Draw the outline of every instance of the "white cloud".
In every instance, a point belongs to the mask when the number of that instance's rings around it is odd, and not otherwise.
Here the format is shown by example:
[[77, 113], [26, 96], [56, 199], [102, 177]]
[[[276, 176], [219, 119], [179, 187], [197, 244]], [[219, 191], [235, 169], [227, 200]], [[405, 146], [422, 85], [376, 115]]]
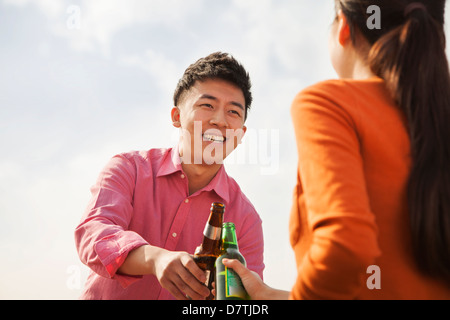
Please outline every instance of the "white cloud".
[[[178, 0], [154, 0], [150, 1], [142, 0], [131, 0], [127, 1], [117, 0], [98, 0], [94, 1], [84, 0], [77, 6], [79, 10], [76, 14], [79, 21], [79, 28], [72, 29], [62, 25], [55, 26], [54, 30], [55, 34], [67, 38], [73, 48], [80, 51], [86, 51], [90, 52], [99, 49], [107, 56], [110, 54], [111, 47], [111, 43], [115, 35], [120, 31], [130, 27], [156, 25], [170, 25], [175, 28], [182, 30], [184, 21], [189, 14], [197, 12], [201, 7], [203, 0], [192, 0], [188, 1]], [[67, 12], [67, 19], [73, 18], [74, 12]]]
[[16, 6], [23, 7], [27, 5], [33, 5], [37, 7], [43, 14], [50, 18], [55, 18], [60, 17], [65, 8], [64, 1], [62, 0], [3, 0], [2, 2], [7, 5], [12, 5]]
[[155, 81], [156, 86], [162, 91], [161, 94], [162, 95], [170, 98], [183, 71], [178, 67], [174, 60], [170, 60], [165, 54], [149, 49], [144, 53], [125, 56], [119, 58], [120, 63], [124, 65], [140, 69], [145, 71], [151, 75]]

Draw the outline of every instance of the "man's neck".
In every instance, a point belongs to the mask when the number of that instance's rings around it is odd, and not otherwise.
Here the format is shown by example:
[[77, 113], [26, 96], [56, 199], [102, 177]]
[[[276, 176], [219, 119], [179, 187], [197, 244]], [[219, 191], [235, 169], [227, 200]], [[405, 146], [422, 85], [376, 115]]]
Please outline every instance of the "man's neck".
[[191, 195], [205, 187], [209, 184], [216, 175], [220, 169], [222, 165], [218, 164], [209, 165], [195, 164], [182, 164], [182, 168], [188, 179], [189, 191], [189, 195]]

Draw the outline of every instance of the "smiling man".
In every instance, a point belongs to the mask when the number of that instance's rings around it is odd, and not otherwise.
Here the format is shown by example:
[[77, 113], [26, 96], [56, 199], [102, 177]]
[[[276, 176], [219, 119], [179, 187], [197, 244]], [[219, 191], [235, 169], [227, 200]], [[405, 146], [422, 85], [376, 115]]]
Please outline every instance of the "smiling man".
[[224, 221], [235, 222], [241, 254], [246, 258], [248, 267], [263, 277], [263, 238], [261, 220], [253, 206], [240, 189], [238, 185], [225, 171], [223, 161], [239, 144], [246, 131], [245, 123], [252, 100], [250, 79], [244, 68], [230, 55], [218, 52], [201, 59], [186, 70], [175, 91], [173, 108], [171, 112], [172, 124], [181, 130], [179, 145], [173, 148], [126, 153], [114, 156], [101, 173], [96, 183], [92, 188], [92, 198], [75, 233], [76, 245], [81, 259], [91, 270], [81, 299], [173, 299], [203, 299], [209, 295], [209, 291], [203, 284], [207, 278], [192, 259], [192, 254], [203, 239], [203, 229], [209, 217], [209, 209], [212, 202], [223, 202], [226, 207]]
[[222, 166], [224, 159], [237, 147], [246, 131], [244, 124], [246, 113], [244, 94], [240, 88], [226, 80], [216, 79], [209, 79], [201, 81], [197, 81], [180, 100], [175, 99], [178, 106], [172, 109], [172, 117], [173, 125], [181, 129], [180, 148], [180, 153], [183, 168], [188, 174], [192, 194], [198, 188], [206, 185]]

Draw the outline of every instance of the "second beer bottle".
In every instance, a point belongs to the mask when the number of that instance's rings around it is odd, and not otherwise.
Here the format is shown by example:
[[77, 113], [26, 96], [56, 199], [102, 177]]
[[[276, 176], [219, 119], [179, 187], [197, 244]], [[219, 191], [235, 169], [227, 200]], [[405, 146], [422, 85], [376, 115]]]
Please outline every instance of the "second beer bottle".
[[246, 262], [244, 257], [239, 251], [239, 250], [235, 227], [234, 223], [225, 223], [223, 227], [222, 246], [222, 254], [216, 261], [216, 300], [251, 300], [238, 274], [233, 270], [226, 267], [222, 261], [224, 258], [231, 259], [237, 259], [246, 267]]
[[[194, 260], [200, 268], [205, 271], [207, 281], [205, 283], [209, 290], [212, 290], [212, 284], [215, 279], [215, 261], [220, 256], [221, 250], [221, 238], [223, 222], [223, 218], [225, 207], [224, 203], [214, 202], [211, 207], [209, 220], [206, 224], [203, 234], [203, 240], [201, 245], [196, 250], [194, 256]], [[214, 300], [214, 296], [212, 294], [205, 300]]]

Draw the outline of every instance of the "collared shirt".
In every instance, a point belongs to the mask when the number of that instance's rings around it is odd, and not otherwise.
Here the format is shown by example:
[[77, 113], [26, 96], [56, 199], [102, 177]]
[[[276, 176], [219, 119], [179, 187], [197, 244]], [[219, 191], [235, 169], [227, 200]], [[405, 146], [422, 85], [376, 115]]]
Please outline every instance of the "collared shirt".
[[161, 287], [156, 277], [152, 275], [134, 277], [118, 274], [117, 271], [125, 260], [129, 252], [143, 245], [149, 244], [172, 251], [194, 253], [197, 246], [201, 244], [203, 237], [203, 230], [209, 217], [211, 204], [215, 202], [223, 202], [226, 207], [223, 221], [235, 223], [240, 251], [244, 255], [248, 267], [262, 276], [264, 267], [263, 260], [263, 243], [262, 222], [254, 207], [242, 192], [238, 185], [226, 172], [223, 165], [208, 186], [189, 196], [188, 180], [182, 169], [178, 148], [173, 149], [153, 149], [149, 151], [124, 153], [113, 157], [101, 173], [96, 183], [91, 189], [92, 196], [81, 222], [75, 232], [76, 245], [81, 261], [92, 270], [85, 285], [81, 299], [157, 299], [168, 300], [174, 298], [169, 292]]

